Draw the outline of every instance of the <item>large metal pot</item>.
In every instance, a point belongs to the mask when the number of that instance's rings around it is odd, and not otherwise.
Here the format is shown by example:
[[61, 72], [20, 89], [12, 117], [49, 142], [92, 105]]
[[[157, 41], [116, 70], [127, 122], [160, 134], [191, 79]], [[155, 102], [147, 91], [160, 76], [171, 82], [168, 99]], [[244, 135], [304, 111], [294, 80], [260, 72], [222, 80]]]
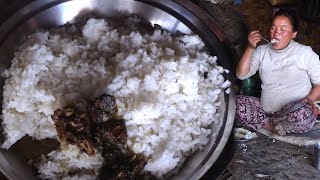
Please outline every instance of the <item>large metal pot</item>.
[[[232, 72], [224, 76], [232, 82], [234, 79], [234, 60], [235, 54], [232, 46], [218, 25], [203, 11], [198, 7], [189, 1], [181, 0], [172, 1], [168, 0], [83, 0], [75, 1], [59, 0], [38, 0], [21, 9], [0, 26], [0, 70], [2, 71], [10, 66], [13, 55], [14, 49], [21, 41], [22, 36], [30, 33], [39, 27], [43, 28], [56, 27], [71, 21], [79, 14], [87, 14], [95, 12], [104, 16], [111, 17], [119, 15], [131, 15], [135, 14], [148, 20], [153, 24], [159, 24], [162, 28], [174, 33], [178, 31], [188, 34], [193, 33], [197, 34], [202, 38], [211, 54], [218, 56], [218, 61], [223, 67], [227, 68]], [[207, 175], [210, 168], [210, 174], [216, 177], [224, 170], [226, 163], [221, 163], [221, 156], [227, 155], [223, 151], [226, 146], [230, 136], [233, 124], [235, 108], [234, 95], [232, 91], [230, 94], [223, 94], [218, 98], [223, 102], [218, 110], [220, 114], [220, 124], [212, 126], [212, 130], [217, 132], [217, 138], [212, 138], [204, 149], [195, 153], [187, 160], [177, 176], [171, 178], [173, 179], [199, 179]], [[10, 179], [35, 179], [35, 177], [23, 156], [24, 147], [6, 150], [0, 149], [0, 169], [4, 175]], [[1, 88], [4, 83], [4, 79], [1, 79]], [[217, 167], [221, 164], [220, 168], [212, 169], [212, 167]]]

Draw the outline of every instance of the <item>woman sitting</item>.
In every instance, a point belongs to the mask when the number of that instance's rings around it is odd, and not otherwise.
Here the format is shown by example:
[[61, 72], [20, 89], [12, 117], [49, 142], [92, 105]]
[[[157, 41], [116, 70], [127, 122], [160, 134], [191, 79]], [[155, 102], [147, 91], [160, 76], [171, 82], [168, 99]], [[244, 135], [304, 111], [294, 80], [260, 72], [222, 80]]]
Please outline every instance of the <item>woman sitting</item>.
[[297, 36], [299, 23], [295, 11], [288, 9], [279, 9], [273, 16], [271, 22], [270, 34], [271, 42], [264, 45], [257, 46], [257, 43], [261, 41], [261, 36], [259, 31], [253, 31], [248, 34], [248, 45], [237, 67], [237, 77], [242, 80], [250, 77], [258, 71], [261, 82], [261, 98], [246, 96], [238, 96], [236, 100], [237, 107], [236, 110], [236, 120], [240, 121], [245, 127], [255, 130], [265, 128], [281, 135], [288, 133], [301, 133], [309, 131], [314, 125], [317, 117], [318, 111], [312, 103], [320, 97], [320, 65], [319, 56], [308, 46], [303, 45], [293, 40]]

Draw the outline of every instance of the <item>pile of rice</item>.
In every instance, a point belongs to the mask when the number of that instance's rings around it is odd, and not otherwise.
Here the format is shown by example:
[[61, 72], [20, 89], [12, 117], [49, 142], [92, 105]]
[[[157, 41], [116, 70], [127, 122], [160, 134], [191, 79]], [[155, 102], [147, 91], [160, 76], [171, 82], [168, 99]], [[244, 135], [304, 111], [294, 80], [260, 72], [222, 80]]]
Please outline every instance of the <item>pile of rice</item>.
[[[121, 27], [113, 26], [112, 21], [92, 18], [88, 20], [79, 33], [76, 26], [56, 29], [49, 32], [43, 31], [32, 34], [15, 54], [11, 68], [3, 73], [6, 78], [3, 95], [3, 124], [6, 140], [1, 146], [7, 149], [24, 136], [28, 135], [36, 139], [57, 138], [57, 133], [51, 117], [55, 109], [63, 107], [72, 103], [81, 108], [85, 107], [87, 99], [93, 99], [105, 92], [116, 97], [119, 114], [125, 119], [128, 133], [128, 139], [127, 143], [134, 152], [143, 154], [150, 159], [144, 169], [157, 177], [161, 177], [182, 164], [185, 158], [193, 152], [203, 147], [209, 140], [208, 136], [214, 134], [211, 130], [210, 125], [218, 120], [219, 115], [216, 111], [220, 103], [217, 96], [231, 84], [221, 74], [227, 71], [216, 64], [217, 58], [209, 55], [204, 49], [204, 44], [197, 35], [180, 35], [174, 36], [170, 33], [157, 28], [150, 33], [139, 31], [141, 19], [134, 17], [129, 17]], [[39, 171], [39, 177], [45, 179], [65, 178], [82, 179], [94, 179], [98, 174], [98, 170], [102, 165], [103, 160], [100, 153], [90, 157], [78, 150], [76, 146], [61, 144], [61, 148], [42, 157], [41, 162], [35, 164]], [[77, 174], [69, 177], [71, 172]]]

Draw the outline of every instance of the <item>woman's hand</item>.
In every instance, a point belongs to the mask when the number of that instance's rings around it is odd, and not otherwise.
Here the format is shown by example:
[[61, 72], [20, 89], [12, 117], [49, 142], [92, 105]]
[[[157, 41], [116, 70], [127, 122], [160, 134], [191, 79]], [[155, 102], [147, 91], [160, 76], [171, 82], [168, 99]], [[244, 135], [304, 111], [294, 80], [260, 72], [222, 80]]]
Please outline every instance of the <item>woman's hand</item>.
[[257, 47], [257, 43], [261, 41], [261, 36], [259, 31], [257, 30], [253, 31], [251, 31], [248, 36], [248, 47], [252, 49], [255, 49]]
[[250, 70], [250, 64], [253, 53], [256, 47], [258, 42], [261, 41], [261, 36], [259, 32], [260, 31], [254, 30], [256, 31], [251, 31], [248, 35], [248, 43], [247, 47], [244, 52], [237, 66], [236, 72], [237, 70], [237, 76], [245, 76]]
[[314, 105], [313, 101], [309, 100], [311, 99], [305, 98], [301, 100], [303, 101], [303, 102], [308, 104], [312, 107], [314, 115], [317, 117], [317, 116], [319, 113], [319, 112], [318, 108]]

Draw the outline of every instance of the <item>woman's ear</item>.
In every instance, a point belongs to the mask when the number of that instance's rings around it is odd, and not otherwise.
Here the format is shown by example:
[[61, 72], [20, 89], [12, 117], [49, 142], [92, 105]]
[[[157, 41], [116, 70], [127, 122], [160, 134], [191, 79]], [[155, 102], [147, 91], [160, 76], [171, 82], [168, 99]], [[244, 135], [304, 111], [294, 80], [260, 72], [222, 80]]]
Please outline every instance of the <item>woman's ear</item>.
[[294, 32], [292, 38], [295, 38], [296, 37], [298, 32], [296, 32], [298, 31]]

